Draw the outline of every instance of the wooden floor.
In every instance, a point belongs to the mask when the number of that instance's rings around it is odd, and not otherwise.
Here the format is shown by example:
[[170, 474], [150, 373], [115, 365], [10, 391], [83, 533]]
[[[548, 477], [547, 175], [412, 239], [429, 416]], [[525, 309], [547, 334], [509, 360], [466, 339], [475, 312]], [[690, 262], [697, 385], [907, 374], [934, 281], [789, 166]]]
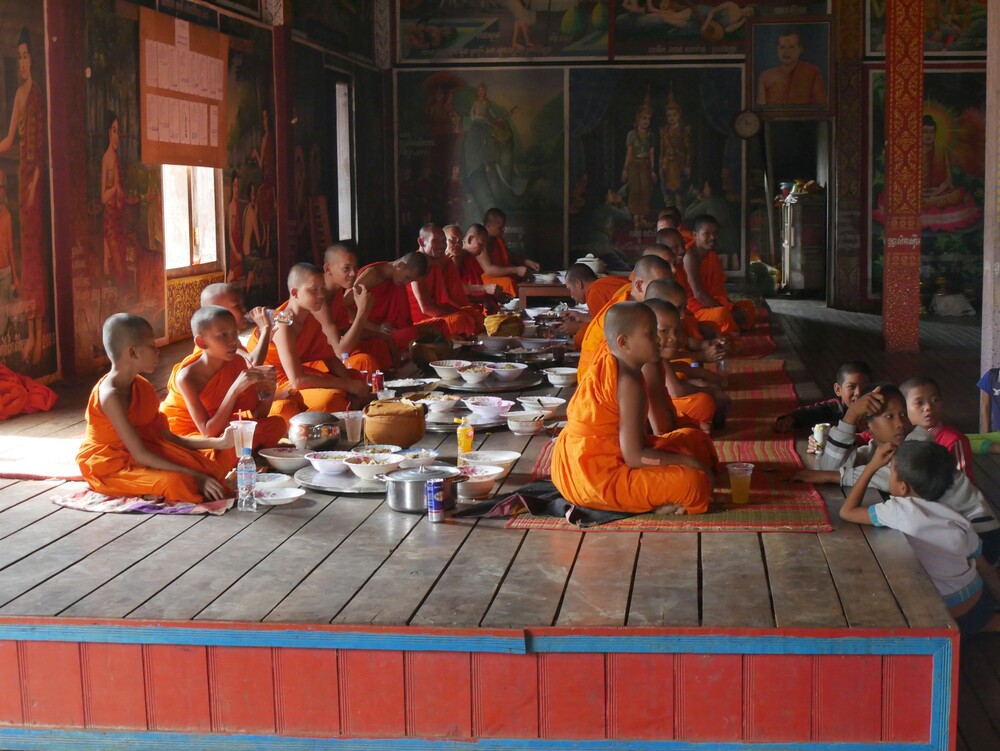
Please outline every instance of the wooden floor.
[[[47, 500], [55, 492], [66, 492], [72, 484], [0, 480], [0, 615], [472, 627], [609, 626], [940, 628], [951, 620], [902, 536], [892, 531], [841, 524], [835, 513], [842, 496], [839, 490], [825, 491], [836, 530], [827, 534], [637, 534], [505, 530], [501, 520], [457, 521], [435, 526], [422, 517], [396, 514], [378, 499], [307, 494], [306, 501], [256, 514], [229, 513], [221, 517], [94, 515], [56, 507]], [[775, 325], [780, 353], [803, 401], [819, 398], [840, 360], [862, 356], [897, 379], [900, 375], [869, 340], [858, 349], [846, 335], [816, 337], [841, 315], [843, 330], [863, 330], [852, 314], [839, 314], [806, 302], [779, 302]], [[959, 720], [961, 749], [1000, 749], [1000, 638], [982, 637], [963, 646]], [[0, 435], [39, 436], [79, 433], [87, 384], [64, 388], [59, 408], [45, 417], [29, 416], [0, 424]], [[524, 485], [545, 436], [522, 438], [505, 432], [477, 437], [477, 448], [512, 449], [525, 454], [503, 489]], [[978, 337], [940, 327], [932, 335], [964, 352], [962, 382], [973, 385], [978, 378], [968, 364], [978, 359]], [[1000, 467], [981, 461], [977, 467], [985, 494], [1000, 499]], [[427, 435], [420, 445], [441, 450], [443, 460], [454, 459], [455, 439], [452, 433]], [[154, 382], [161, 387], [171, 364], [188, 350], [181, 345], [164, 351]], [[950, 355], [937, 354], [926, 372], [954, 378], [955, 369], [942, 370]], [[811, 347], [816, 340], [826, 343], [822, 352]], [[974, 337], [976, 354], [966, 350]]]

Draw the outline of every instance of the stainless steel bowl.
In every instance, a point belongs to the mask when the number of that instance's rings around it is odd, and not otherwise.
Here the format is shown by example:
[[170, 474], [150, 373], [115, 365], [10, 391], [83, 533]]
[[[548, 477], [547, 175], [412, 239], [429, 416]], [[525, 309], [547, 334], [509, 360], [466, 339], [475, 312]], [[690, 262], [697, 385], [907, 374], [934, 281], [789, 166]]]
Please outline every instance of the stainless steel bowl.
[[426, 512], [425, 487], [427, 480], [441, 480], [443, 487], [443, 509], [452, 509], [456, 503], [456, 483], [462, 480], [461, 472], [455, 467], [441, 464], [430, 464], [418, 468], [404, 469], [377, 476], [377, 479], [385, 481], [387, 492], [387, 503], [391, 509], [404, 513], [422, 513]]
[[332, 449], [336, 446], [342, 432], [340, 421], [332, 414], [321, 412], [305, 412], [290, 418], [288, 436], [296, 448], [312, 451]]

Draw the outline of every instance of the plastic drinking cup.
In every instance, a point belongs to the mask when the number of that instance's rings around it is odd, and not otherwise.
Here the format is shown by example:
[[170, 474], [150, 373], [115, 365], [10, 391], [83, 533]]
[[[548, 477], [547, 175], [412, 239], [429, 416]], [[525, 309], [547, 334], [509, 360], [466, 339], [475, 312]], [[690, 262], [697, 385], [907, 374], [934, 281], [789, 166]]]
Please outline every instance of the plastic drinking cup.
[[256, 421], [246, 420], [240, 421], [232, 421], [230, 424], [234, 431], [234, 446], [237, 458], [242, 456], [244, 447], [252, 448], [253, 438], [256, 425]]
[[344, 420], [346, 435], [348, 441], [354, 443], [361, 441], [364, 416], [363, 411], [350, 411], [345, 414]]
[[257, 394], [259, 399], [264, 400], [270, 398], [274, 395], [276, 388], [276, 370], [274, 365], [262, 365], [255, 368], [264, 373], [265, 380], [257, 385]]
[[819, 451], [823, 451], [831, 426], [829, 423], [820, 423], [813, 426], [813, 438]]
[[732, 502], [738, 504], [745, 504], [749, 502], [751, 479], [752, 472], [755, 464], [749, 463], [738, 462], [726, 464], [730, 480], [732, 498]]
[[385, 389], [377, 392], [377, 400], [384, 400], [393, 399], [396, 395], [396, 391], [391, 389]]

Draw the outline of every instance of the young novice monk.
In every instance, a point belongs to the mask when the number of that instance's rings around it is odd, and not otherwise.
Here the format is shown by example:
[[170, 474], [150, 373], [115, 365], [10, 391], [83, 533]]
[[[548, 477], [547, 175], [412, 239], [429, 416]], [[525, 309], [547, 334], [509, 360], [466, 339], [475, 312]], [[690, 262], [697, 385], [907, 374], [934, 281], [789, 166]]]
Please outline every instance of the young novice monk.
[[86, 412], [87, 428], [77, 459], [82, 476], [94, 491], [111, 496], [159, 495], [168, 501], [197, 503], [229, 497], [233, 494], [222, 482], [229, 469], [200, 453], [198, 449], [227, 449], [234, 445], [231, 430], [216, 438], [183, 438], [170, 433], [166, 418], [158, 411], [159, 401], [155, 389], [141, 374], [153, 372], [157, 363], [158, 353], [151, 325], [141, 317], [120, 313], [109, 317], [103, 328], [103, 344], [112, 364], [110, 372], [99, 380], [92, 391]]
[[856, 360], [843, 363], [837, 370], [835, 383], [833, 389], [836, 397], [800, 407], [792, 412], [781, 416], [774, 422], [774, 431], [780, 433], [800, 428], [810, 428], [819, 423], [836, 424], [846, 413], [851, 404], [857, 399], [862, 390], [872, 379], [872, 370], [864, 361]]
[[446, 237], [443, 230], [435, 224], [425, 224], [420, 230], [418, 239], [419, 251], [428, 258], [428, 272], [423, 278], [412, 282], [407, 289], [411, 318], [414, 323], [428, 324], [432, 323], [443, 328], [447, 336], [468, 338], [483, 330], [484, 316], [481, 309], [471, 306], [455, 263], [446, 255]]
[[669, 514], [704, 513], [708, 508], [713, 483], [714, 457], [704, 449], [706, 437], [695, 429], [682, 429], [663, 436], [646, 435], [645, 429], [647, 414], [646, 385], [642, 372], [643, 365], [660, 361], [655, 313], [640, 302], [621, 302], [608, 310], [605, 322], [606, 347], [598, 350], [591, 367], [567, 407], [568, 424], [557, 439], [552, 458], [552, 481], [566, 499], [578, 505], [603, 510], [643, 513], [653, 510]]
[[262, 364], [276, 324], [271, 318], [265, 308], [258, 306], [247, 312], [242, 291], [234, 285], [226, 283], [213, 283], [203, 289], [200, 300], [201, 308], [214, 305], [222, 307], [229, 311], [235, 319], [238, 330], [242, 329], [247, 320], [255, 324], [258, 333], [257, 346], [248, 354], [240, 344], [240, 348], [249, 359], [250, 365], [257, 366]]
[[[343, 411], [351, 404], [358, 405], [368, 400], [371, 391], [359, 373], [349, 370], [340, 362], [326, 338], [321, 325], [313, 314], [325, 304], [323, 272], [311, 263], [298, 263], [293, 266], [288, 275], [289, 300], [275, 310], [291, 316], [291, 322], [278, 328], [267, 351], [265, 362], [276, 367], [278, 389], [284, 391], [297, 391], [288, 398], [276, 400], [270, 413], [286, 420], [305, 409], [327, 412]], [[255, 335], [250, 344], [255, 344]]]
[[571, 298], [579, 305], [585, 304], [588, 310], [586, 314], [575, 311], [568, 311], [563, 317], [562, 327], [566, 333], [574, 336], [574, 348], [580, 350], [587, 323], [597, 315], [622, 288], [629, 285], [629, 281], [621, 277], [612, 275], [598, 277], [591, 267], [585, 264], [575, 263], [567, 271], [564, 283]]
[[937, 382], [927, 376], [919, 376], [908, 379], [899, 387], [906, 400], [908, 416], [911, 423], [927, 430], [937, 443], [941, 445], [951, 453], [959, 470], [965, 472], [971, 481], [975, 482], [972, 460], [972, 450], [968, 438], [959, 430], [942, 422], [943, 402]]
[[[196, 311], [191, 321], [196, 351], [174, 367], [169, 381], [167, 395], [159, 407], [174, 434], [196, 438], [221, 436], [235, 415], [256, 421], [252, 448], [276, 446], [286, 432], [286, 426], [281, 417], [268, 417], [274, 397], [275, 384], [261, 369], [251, 368], [240, 354], [236, 322], [231, 313], [220, 306], [207, 306]], [[210, 457], [222, 464], [233, 468], [238, 460], [233, 451], [209, 452]]]
[[470, 301], [482, 306], [486, 314], [494, 314], [500, 310], [500, 305], [508, 301], [511, 296], [506, 293], [495, 283], [485, 283], [483, 279], [482, 268], [477, 259], [486, 249], [488, 234], [482, 224], [471, 224], [463, 239], [460, 228], [456, 225], [449, 225], [445, 227], [447, 242], [446, 253], [455, 264], [465, 292]]
[[[841, 519], [857, 523], [888, 527], [903, 532], [960, 628], [963, 638], [980, 632], [1000, 630], [1000, 614], [995, 613], [996, 602], [1000, 600], [1000, 582], [994, 569], [984, 558], [982, 542], [967, 520], [940, 502], [948, 490], [954, 474], [952, 458], [944, 447], [928, 442], [907, 442], [896, 448], [886, 442], [877, 449], [839, 511]], [[874, 474], [890, 463], [888, 501], [861, 508], [862, 499]]]

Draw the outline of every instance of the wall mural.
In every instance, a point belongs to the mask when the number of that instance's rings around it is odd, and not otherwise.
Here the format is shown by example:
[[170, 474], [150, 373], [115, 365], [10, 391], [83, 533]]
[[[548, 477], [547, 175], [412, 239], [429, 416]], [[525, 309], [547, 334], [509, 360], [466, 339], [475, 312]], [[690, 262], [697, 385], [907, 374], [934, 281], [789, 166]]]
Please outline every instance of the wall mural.
[[547, 268], [563, 268], [564, 166], [564, 73], [562, 69], [510, 68], [421, 71], [399, 71], [395, 80], [398, 109], [397, 135], [399, 248], [402, 253], [415, 248], [418, 228], [425, 222], [468, 224], [482, 221], [486, 210], [496, 205], [507, 214], [505, 238], [512, 251], [540, 261]]
[[785, 0], [761, 0], [752, 3], [723, 0], [692, 2], [685, 0], [668, 0], [664, 2], [637, 0], [616, 0], [614, 50], [616, 59], [655, 56], [690, 57], [720, 56], [737, 57], [745, 55], [747, 38], [747, 22], [753, 18], [821, 15], [828, 12], [827, 0], [802, 0], [796, 3]]
[[[332, 196], [329, 179], [332, 166], [328, 161], [334, 140], [331, 136], [331, 110], [334, 104], [322, 53], [302, 45], [296, 45], [294, 49], [294, 110], [293, 197], [292, 215], [294, 259], [322, 264], [322, 247], [313, 248], [310, 221], [310, 201]], [[327, 219], [331, 217], [327, 200]]]
[[53, 261], [50, 233], [50, 204], [46, 115], [46, 65], [42, 3], [10, 5], [0, 17], [0, 48], [6, 73], [0, 81], [0, 140], [0, 314], [0, 363], [20, 373], [35, 377], [51, 374], [57, 370], [54, 328]]
[[741, 238], [742, 142], [732, 133], [731, 120], [743, 107], [743, 78], [741, 65], [574, 69], [569, 72], [569, 231], [571, 260], [588, 253], [604, 256], [609, 263], [623, 269], [641, 253], [641, 247], [654, 239], [656, 214], [666, 206], [676, 206], [689, 219], [706, 212], [720, 221], [719, 251], [723, 264], [730, 272], [742, 268]]
[[374, 60], [374, 26], [375, 0], [340, 0], [331, 3], [297, 2], [292, 4], [292, 24], [294, 29], [328, 48], [350, 57], [357, 57], [367, 61]]
[[[987, 39], [987, 0], [925, 0], [925, 54], [935, 56], [985, 56]], [[867, 34], [867, 55], [885, 55], [885, 11], [887, 0], [867, 0], [866, 26]]]
[[117, 16], [115, 0], [95, 0], [87, 5], [87, 59], [90, 73], [87, 82], [87, 193], [91, 222], [86, 242], [90, 246], [82, 256], [85, 268], [74, 272], [75, 329], [77, 352], [89, 354], [92, 361], [104, 357], [100, 331], [106, 317], [118, 312], [128, 312], [148, 319], [157, 338], [166, 337], [165, 306], [164, 241], [160, 170], [140, 163], [140, 120], [138, 94], [138, 19]]
[[[921, 279], [933, 284], [943, 275], [953, 291], [964, 291], [972, 299], [981, 293], [984, 227], [983, 221], [986, 118], [986, 75], [982, 69], [952, 69], [945, 71], [925, 72], [923, 124], [920, 157], [922, 161], [921, 246]], [[869, 295], [881, 294], [884, 254], [883, 238], [885, 167], [885, 74], [879, 70], [870, 73], [871, 119], [871, 221], [869, 268]]]
[[476, 60], [545, 57], [579, 58], [586, 57], [606, 58], [608, 54], [608, 34], [611, 0], [403, 0], [399, 5], [399, 60], [409, 62], [472, 59]]
[[274, 132], [272, 56], [271, 36], [266, 30], [233, 21], [223, 32], [230, 34], [230, 47], [228, 77], [228, 161], [224, 177], [224, 200], [226, 220], [226, 280], [243, 288], [247, 306], [274, 303], [279, 292], [277, 276], [276, 179], [276, 158]]

